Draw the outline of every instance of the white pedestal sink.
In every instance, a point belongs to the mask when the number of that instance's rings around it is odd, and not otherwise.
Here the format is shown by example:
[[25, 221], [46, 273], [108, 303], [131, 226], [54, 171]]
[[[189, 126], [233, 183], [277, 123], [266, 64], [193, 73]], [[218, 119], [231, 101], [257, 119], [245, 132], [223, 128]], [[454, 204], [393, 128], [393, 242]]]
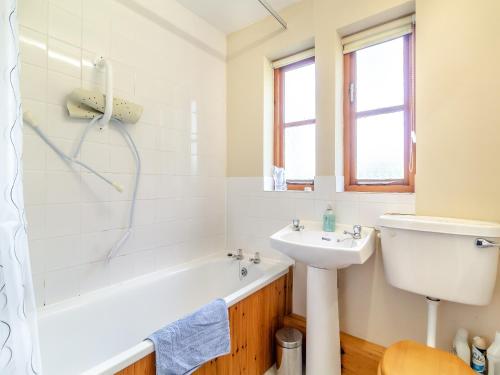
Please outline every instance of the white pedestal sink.
[[352, 231], [352, 226], [338, 224], [335, 232], [323, 232], [321, 223], [313, 222], [304, 222], [304, 228], [298, 232], [294, 230], [291, 224], [271, 236], [271, 245], [276, 249], [297, 261], [308, 264], [307, 283], [307, 336], [306, 375], [341, 375], [337, 282], [337, 269], [346, 267], [353, 264], [362, 264], [371, 256], [375, 248], [375, 234], [373, 228], [362, 228], [361, 239], [352, 239], [350, 235], [345, 235], [343, 231]]

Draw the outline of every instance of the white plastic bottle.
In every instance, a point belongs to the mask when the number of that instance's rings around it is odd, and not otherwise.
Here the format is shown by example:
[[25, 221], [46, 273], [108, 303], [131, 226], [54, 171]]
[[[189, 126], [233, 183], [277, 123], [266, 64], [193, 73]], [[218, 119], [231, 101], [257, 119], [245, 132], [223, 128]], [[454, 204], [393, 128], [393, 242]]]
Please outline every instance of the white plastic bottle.
[[472, 359], [471, 366], [474, 371], [479, 374], [487, 374], [486, 352], [487, 346], [486, 341], [483, 337], [475, 336], [472, 340]]
[[488, 375], [500, 375], [500, 332], [497, 330], [494, 341], [491, 345], [487, 350], [488, 368]]
[[453, 353], [461, 359], [469, 366], [470, 366], [471, 355], [471, 351], [468, 342], [468, 332], [465, 328], [460, 328], [457, 332], [454, 339], [453, 344]]

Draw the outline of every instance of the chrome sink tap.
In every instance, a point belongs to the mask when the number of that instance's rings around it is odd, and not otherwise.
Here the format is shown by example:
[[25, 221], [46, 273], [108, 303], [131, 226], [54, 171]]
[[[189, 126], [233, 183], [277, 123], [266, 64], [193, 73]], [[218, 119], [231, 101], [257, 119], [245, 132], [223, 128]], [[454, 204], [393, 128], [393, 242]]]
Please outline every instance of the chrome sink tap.
[[354, 225], [353, 228], [353, 232], [351, 232], [344, 230], [342, 234], [349, 235], [353, 238], [351, 239], [361, 239], [361, 233], [362, 229], [361, 225]]
[[300, 225], [300, 219], [293, 219], [292, 222], [292, 230], [295, 231], [300, 231], [304, 230], [304, 225]]
[[243, 250], [241, 249], [237, 249], [236, 253], [228, 253], [227, 256], [230, 257], [235, 260], [239, 260], [237, 261], [244, 259]]
[[255, 253], [254, 257], [249, 259], [250, 261], [251, 262], [255, 264], [260, 264], [261, 262], [260, 254], [259, 252], [255, 252]]

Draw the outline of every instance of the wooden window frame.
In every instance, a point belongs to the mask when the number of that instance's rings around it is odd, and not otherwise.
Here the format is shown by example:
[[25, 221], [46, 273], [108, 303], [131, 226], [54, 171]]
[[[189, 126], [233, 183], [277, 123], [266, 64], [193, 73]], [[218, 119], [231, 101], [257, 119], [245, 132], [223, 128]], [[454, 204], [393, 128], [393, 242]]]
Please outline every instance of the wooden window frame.
[[[313, 56], [279, 68], [274, 68], [274, 166], [284, 168], [284, 131], [285, 127], [301, 126], [305, 125], [316, 124], [316, 118], [300, 121], [285, 123], [284, 120], [284, 73], [293, 70], [315, 63], [315, 57]], [[314, 180], [287, 180], [287, 190], [304, 190], [308, 188], [314, 189]]]
[[[404, 105], [359, 112], [356, 111], [356, 90], [352, 88], [356, 81], [356, 51], [344, 55], [344, 86], [343, 90], [344, 100], [344, 187], [345, 191], [370, 192], [403, 192], [410, 193], [415, 191], [415, 179], [416, 165], [415, 161], [416, 149], [415, 144], [412, 140], [412, 133], [415, 129], [414, 79], [415, 73], [415, 33], [413, 29], [413, 32], [404, 36]], [[356, 180], [356, 119], [365, 116], [397, 112], [404, 109], [404, 169], [405, 173], [403, 180]]]

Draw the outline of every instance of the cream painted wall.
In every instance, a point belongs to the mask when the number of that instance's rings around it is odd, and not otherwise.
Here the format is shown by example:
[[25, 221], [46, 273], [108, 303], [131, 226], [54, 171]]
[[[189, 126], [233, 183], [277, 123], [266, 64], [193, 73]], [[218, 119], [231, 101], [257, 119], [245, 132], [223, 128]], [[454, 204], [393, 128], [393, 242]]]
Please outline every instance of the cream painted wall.
[[478, 2], [446, 0], [418, 0], [417, 79], [418, 152], [417, 156], [418, 178], [417, 210], [422, 214], [439, 215], [500, 221], [500, 164], [497, 159], [500, 142], [500, 27], [499, 21], [500, 5], [499, 0], [483, 0]]
[[[500, 31], [496, 18], [500, 12], [500, 3], [496, 0], [473, 2], [466, 0], [416, 0], [417, 20], [417, 122], [418, 142], [417, 165], [417, 213], [483, 219], [500, 221], [500, 164], [495, 162], [495, 154], [500, 144], [500, 121], [497, 114], [500, 102], [500, 51], [495, 47], [500, 45]], [[316, 50], [317, 78], [317, 175], [326, 176], [341, 172], [341, 158], [335, 159], [335, 146], [341, 146], [341, 81], [342, 67], [338, 33], [346, 33], [392, 18], [412, 8], [412, 3], [398, 0], [306, 0], [285, 10], [283, 14], [290, 26], [289, 31], [272, 34], [278, 28], [270, 18], [229, 36], [228, 87], [228, 176], [262, 176], [263, 155], [263, 58], [276, 58], [301, 49], [314, 37]], [[423, 297], [398, 290], [388, 285], [385, 279], [380, 252], [365, 264], [340, 271], [340, 307], [341, 327], [344, 331], [386, 346], [404, 337], [425, 341], [426, 307]], [[491, 337], [500, 327], [500, 280], [491, 305], [484, 307], [465, 306], [446, 302], [442, 302], [439, 319], [438, 345], [447, 349], [457, 328], [464, 327], [474, 333]], [[302, 287], [306, 281], [301, 278], [294, 282]]]
[[264, 96], [266, 89], [264, 85], [264, 63], [266, 59], [272, 61], [314, 46], [313, 7], [313, 0], [305, 0], [286, 9], [282, 13], [288, 22], [289, 28], [286, 32], [272, 19], [266, 19], [228, 36], [227, 89], [227, 110], [228, 134], [228, 161], [227, 166], [228, 176], [262, 176], [264, 161], [264, 128], [263, 124], [265, 116]]

